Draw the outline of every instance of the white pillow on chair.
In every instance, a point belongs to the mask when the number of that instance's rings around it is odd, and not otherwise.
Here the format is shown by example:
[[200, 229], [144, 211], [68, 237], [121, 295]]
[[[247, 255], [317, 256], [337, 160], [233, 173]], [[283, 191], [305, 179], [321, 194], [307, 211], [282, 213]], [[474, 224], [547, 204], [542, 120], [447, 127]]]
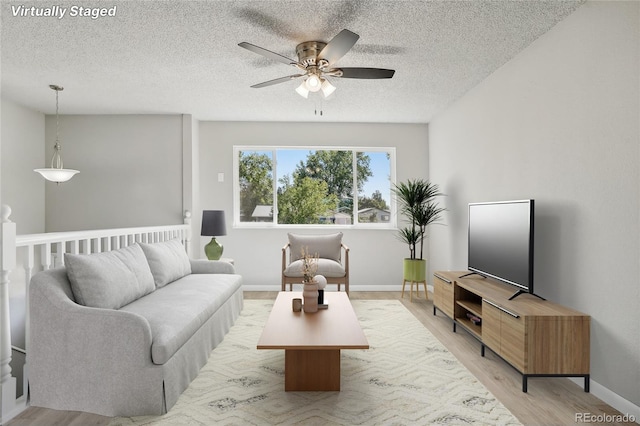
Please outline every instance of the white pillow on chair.
[[332, 234], [314, 235], [305, 235], [289, 233], [288, 236], [290, 245], [291, 261], [302, 259], [302, 250], [305, 249], [313, 257], [316, 253], [320, 259], [330, 259], [341, 262], [341, 246], [343, 234], [342, 232]]

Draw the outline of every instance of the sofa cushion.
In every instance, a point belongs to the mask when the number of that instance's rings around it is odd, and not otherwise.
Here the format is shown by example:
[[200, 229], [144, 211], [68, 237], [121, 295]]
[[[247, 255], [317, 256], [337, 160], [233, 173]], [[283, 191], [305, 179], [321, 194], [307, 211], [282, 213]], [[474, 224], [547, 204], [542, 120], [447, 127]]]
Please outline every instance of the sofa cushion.
[[291, 262], [302, 258], [302, 250], [305, 249], [311, 256], [318, 254], [319, 258], [331, 259], [339, 262], [341, 257], [341, 245], [343, 236], [342, 232], [332, 234], [316, 235], [306, 235], [289, 233], [288, 235], [290, 246]]
[[[345, 268], [338, 262], [333, 260], [320, 258], [318, 261], [318, 267], [315, 273], [326, 277], [335, 278], [344, 277], [346, 274]], [[288, 265], [283, 274], [288, 277], [303, 277], [302, 268], [303, 260], [298, 260]]]
[[135, 313], [147, 319], [151, 329], [152, 339], [151, 355], [153, 364], [161, 365], [167, 362], [191, 337], [241, 286], [241, 276], [233, 274], [191, 274], [165, 286], [144, 297], [124, 306], [120, 310]]
[[99, 308], [117, 309], [155, 290], [154, 279], [141, 247], [137, 243], [127, 247], [112, 251], [85, 255], [65, 254], [65, 264], [75, 301], [82, 305]]
[[159, 288], [191, 273], [191, 265], [185, 249], [179, 239], [171, 239], [173, 240], [150, 244], [140, 243], [143, 250], [154, 278], [156, 288]]

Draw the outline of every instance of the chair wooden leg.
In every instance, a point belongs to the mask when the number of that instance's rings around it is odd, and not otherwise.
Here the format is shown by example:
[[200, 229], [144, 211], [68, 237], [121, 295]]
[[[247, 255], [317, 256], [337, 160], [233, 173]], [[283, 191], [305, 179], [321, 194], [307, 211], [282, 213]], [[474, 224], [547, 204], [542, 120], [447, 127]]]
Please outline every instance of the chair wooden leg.
[[426, 281], [423, 281], [424, 290], [425, 294], [425, 300], [429, 300], [428, 298], [428, 294]]
[[405, 297], [404, 296], [406, 281], [407, 280], [403, 280], [402, 290], [401, 294], [401, 298]]

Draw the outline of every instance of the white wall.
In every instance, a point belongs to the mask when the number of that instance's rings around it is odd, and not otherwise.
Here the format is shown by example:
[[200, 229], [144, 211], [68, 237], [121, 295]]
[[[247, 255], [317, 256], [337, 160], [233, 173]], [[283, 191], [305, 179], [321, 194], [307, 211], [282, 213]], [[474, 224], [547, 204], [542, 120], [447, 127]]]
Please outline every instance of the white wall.
[[45, 119], [44, 114], [28, 109], [11, 101], [2, 99], [1, 135], [2, 143], [2, 159], [0, 167], [2, 178], [2, 202], [9, 205], [12, 209], [10, 220], [16, 223], [17, 234], [42, 233], [45, 228], [45, 188], [44, 179], [32, 170], [49, 166], [50, 157], [46, 158], [43, 149], [45, 137]]
[[[16, 223], [17, 234], [43, 233], [45, 229], [45, 184], [41, 176], [32, 169], [46, 167], [50, 159], [46, 159], [43, 150], [45, 135], [45, 115], [2, 98], [1, 105], [1, 157], [0, 166], [2, 203], [9, 205], [12, 210], [10, 220]], [[23, 268], [18, 268], [9, 274], [9, 296], [12, 345], [24, 349], [24, 321], [25, 303], [24, 274]], [[17, 380], [17, 396], [22, 395], [22, 367], [24, 363], [24, 355], [14, 349], [11, 362], [12, 374]], [[18, 261], [21, 262], [20, 254]]]
[[[396, 146], [397, 181], [428, 176], [428, 139], [426, 125], [317, 123], [210, 122], [200, 122], [200, 205], [203, 210], [216, 209], [226, 210], [227, 235], [217, 239], [225, 247], [223, 257], [235, 258], [236, 270], [242, 275], [247, 289], [257, 289], [272, 290], [279, 289], [281, 278], [281, 248], [287, 241], [287, 232], [334, 232], [326, 230], [293, 231], [289, 228], [267, 229], [232, 229], [233, 173], [232, 158], [234, 145], [268, 145], [381, 146]], [[354, 288], [392, 289], [399, 290], [402, 283], [402, 260], [408, 253], [406, 246], [397, 239], [396, 232], [391, 230], [343, 230], [344, 236], [343, 240], [350, 248], [350, 285]], [[202, 237], [198, 256], [204, 257], [202, 248], [211, 238]], [[217, 177], [219, 172], [224, 173], [225, 181], [219, 184]]]
[[640, 195], [639, 191], [640, 147], [640, 66], [640, 4], [636, 2], [588, 2], [433, 120], [429, 127], [431, 180], [441, 184], [447, 194], [448, 225], [432, 232], [431, 250], [433, 269], [466, 269], [467, 202], [531, 198], [536, 199], [535, 282], [536, 294], [587, 313], [592, 317], [591, 352], [592, 391], [624, 412], [640, 406]]
[[[182, 115], [108, 115], [104, 116], [82, 115], [66, 115], [60, 117], [60, 139], [65, 167], [80, 170], [80, 173], [64, 184], [46, 183], [46, 232], [177, 224], [183, 222], [182, 204], [183, 200], [182, 172], [183, 138]], [[46, 141], [55, 140], [55, 116], [46, 116]], [[51, 154], [53, 144], [46, 144], [47, 155]]]

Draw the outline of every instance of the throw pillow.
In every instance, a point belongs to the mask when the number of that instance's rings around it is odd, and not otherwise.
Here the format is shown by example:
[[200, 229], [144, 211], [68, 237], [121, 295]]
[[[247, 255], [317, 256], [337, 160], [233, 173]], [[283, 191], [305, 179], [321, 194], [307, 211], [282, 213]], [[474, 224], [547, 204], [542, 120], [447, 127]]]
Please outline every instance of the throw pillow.
[[85, 255], [65, 254], [65, 263], [73, 294], [77, 303], [86, 306], [101, 308], [117, 309], [155, 290], [154, 280], [141, 247], [137, 244], [132, 245], [118, 250]]
[[156, 288], [159, 288], [184, 276], [191, 274], [191, 266], [188, 256], [184, 247], [179, 239], [175, 239], [167, 241], [151, 244], [140, 243], [146, 257], [154, 279]]
[[289, 233], [288, 235], [290, 246], [291, 262], [302, 258], [302, 249], [305, 248], [310, 255], [318, 254], [319, 258], [330, 259], [340, 262], [341, 255], [342, 231], [334, 234], [316, 235], [305, 235]]

